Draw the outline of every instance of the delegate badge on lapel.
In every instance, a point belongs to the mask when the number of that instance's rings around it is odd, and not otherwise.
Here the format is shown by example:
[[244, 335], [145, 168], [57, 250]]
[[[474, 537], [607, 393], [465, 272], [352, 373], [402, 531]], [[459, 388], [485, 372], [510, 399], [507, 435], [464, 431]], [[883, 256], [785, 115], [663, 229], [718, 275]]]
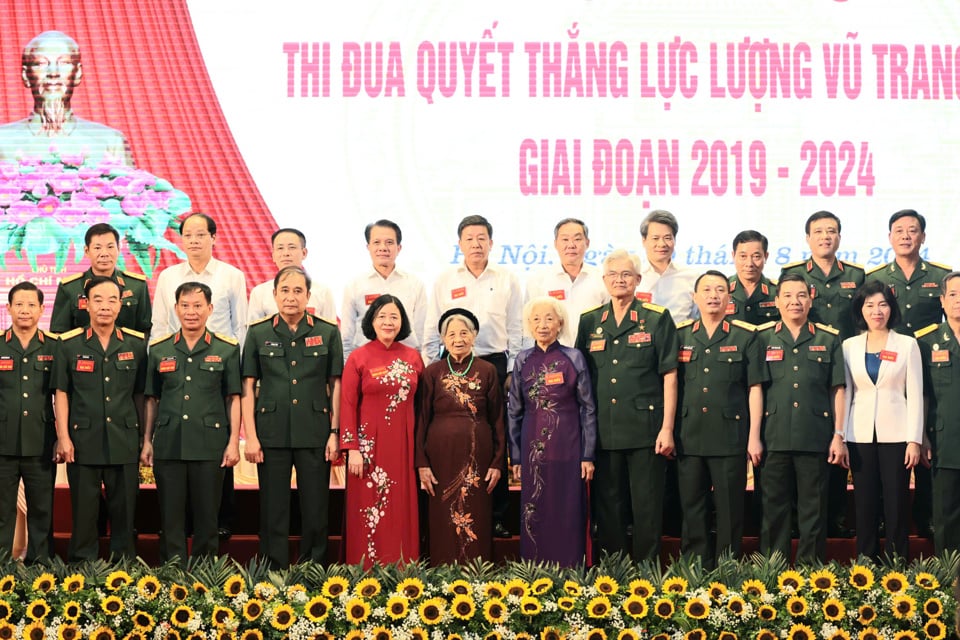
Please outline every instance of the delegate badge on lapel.
[[552, 385], [563, 384], [564, 380], [563, 372], [553, 372], [545, 374], [545, 385]]
[[635, 295], [636, 299], [642, 302], [648, 303], [652, 303], [652, 292], [636, 292]]
[[323, 346], [323, 336], [308, 336], [305, 340], [305, 346], [308, 347]]
[[678, 356], [678, 361], [681, 363], [687, 363], [691, 362], [692, 358], [693, 351], [693, 347], [683, 346], [680, 350]]
[[466, 296], [466, 287], [460, 287], [451, 290], [451, 299], [455, 300]]
[[931, 354], [931, 361], [934, 363], [938, 363], [949, 362], [949, 350], [933, 350]]
[[894, 351], [882, 350], [879, 355], [881, 361], [896, 362], [898, 353]]
[[634, 344], [651, 343], [651, 334], [647, 332], [641, 331], [640, 332], [636, 332], [628, 336], [628, 344]]
[[597, 339], [595, 340], [591, 340], [589, 346], [589, 351], [592, 352], [604, 351], [605, 349], [606, 339]]
[[134, 360], [134, 353], [131, 351], [127, 352], [121, 352], [117, 354], [117, 359], [120, 361], [127, 361]]
[[366, 294], [364, 297], [364, 302], [366, 306], [370, 305], [382, 294], [375, 293], [370, 294]]
[[783, 360], [784, 356], [783, 348], [780, 346], [768, 346], [766, 352], [766, 356], [765, 360], [768, 362], [775, 362]]
[[727, 304], [725, 312], [725, 315], [731, 315], [736, 313], [736, 304], [733, 300], [729, 300]]
[[177, 360], [176, 356], [167, 356], [161, 358], [158, 369], [159, 373], [170, 373], [176, 371], [177, 367]]
[[77, 310], [86, 310], [88, 307], [88, 299], [83, 294], [79, 294], [77, 301]]
[[14, 371], [14, 361], [12, 357], [8, 356], [0, 356], [0, 371]]
[[564, 289], [559, 289], [557, 290], [548, 291], [547, 295], [563, 302], [566, 298]]
[[95, 361], [92, 355], [78, 354], [75, 369], [78, 372], [91, 373], [95, 371]]

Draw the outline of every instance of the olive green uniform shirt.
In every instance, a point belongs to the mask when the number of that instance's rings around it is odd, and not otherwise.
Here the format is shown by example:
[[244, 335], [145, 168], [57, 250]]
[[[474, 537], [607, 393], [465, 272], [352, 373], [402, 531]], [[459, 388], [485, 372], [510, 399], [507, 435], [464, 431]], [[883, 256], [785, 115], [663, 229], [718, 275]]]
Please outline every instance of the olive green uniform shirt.
[[327, 385], [330, 378], [341, 376], [343, 365], [342, 342], [336, 325], [308, 314], [299, 322], [295, 334], [291, 332], [286, 322], [277, 314], [250, 325], [247, 334], [243, 354], [242, 374], [243, 378], [254, 378], [261, 383], [255, 406], [257, 437], [263, 447], [286, 448], [313, 448], [324, 447], [329, 436], [330, 420], [330, 401]]
[[828, 452], [835, 425], [831, 389], [845, 385], [845, 374], [841, 341], [837, 330], [821, 324], [807, 323], [795, 341], [786, 325], [777, 322], [758, 327], [757, 334], [769, 373], [769, 381], [765, 386], [765, 417], [762, 428], [762, 437], [767, 451]]
[[924, 372], [924, 387], [928, 405], [926, 431], [931, 442], [934, 463], [937, 468], [960, 469], [960, 344], [948, 323], [932, 324], [916, 333], [920, 349]]
[[878, 280], [890, 286], [897, 300], [902, 319], [901, 323], [893, 328], [899, 333], [912, 336], [916, 332], [932, 324], [939, 324], [943, 317], [941, 304], [939, 300], [941, 280], [951, 270], [946, 265], [920, 260], [908, 281], [899, 265], [894, 261], [870, 271], [867, 275], [867, 281]]
[[736, 276], [731, 276], [729, 280], [730, 301], [727, 307], [726, 314], [727, 320], [741, 320], [751, 324], [756, 325], [779, 319], [780, 315], [776, 305], [777, 284], [763, 276], [751, 295], [747, 295], [745, 288]]
[[635, 300], [624, 316], [621, 325], [617, 326], [611, 302], [581, 315], [576, 345], [587, 360], [597, 405], [598, 447], [608, 450], [653, 447], [663, 422], [663, 375], [677, 368], [677, 332], [669, 311], [664, 307]]
[[863, 266], [836, 259], [829, 272], [825, 275], [812, 259], [784, 265], [780, 276], [781, 280], [786, 274], [795, 273], [803, 276], [812, 289], [812, 304], [809, 316], [810, 321], [828, 326], [838, 330], [840, 341], [857, 334], [851, 313], [853, 299], [865, 279]]
[[57, 342], [57, 336], [37, 330], [25, 349], [11, 328], [6, 331], [0, 341], [0, 455], [7, 456], [32, 457], [42, 456], [50, 459], [56, 435], [52, 400], [53, 390], [50, 384]]
[[[51, 331], [61, 333], [80, 327], [87, 327], [90, 323], [84, 288], [87, 282], [94, 277], [91, 269], [63, 279], [58, 286], [51, 316], [50, 327]], [[119, 286], [121, 295], [121, 309], [115, 324], [119, 327], [126, 327], [147, 335], [150, 333], [152, 309], [147, 284], [144, 275], [115, 270], [112, 279]]]
[[161, 460], [220, 460], [230, 438], [230, 423], [226, 402], [226, 397], [241, 394], [240, 352], [237, 340], [207, 331], [191, 350], [182, 336], [181, 330], [155, 342], [150, 345], [148, 370], [144, 394], [159, 398], [156, 428], [153, 432], [154, 458]]

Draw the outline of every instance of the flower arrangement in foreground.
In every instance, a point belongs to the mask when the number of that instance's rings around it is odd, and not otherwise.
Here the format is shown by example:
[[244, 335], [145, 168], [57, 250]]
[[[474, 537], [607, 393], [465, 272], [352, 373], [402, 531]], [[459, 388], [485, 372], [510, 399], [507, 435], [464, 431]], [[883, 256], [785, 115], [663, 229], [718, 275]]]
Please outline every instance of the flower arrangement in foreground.
[[478, 562], [467, 566], [430, 568], [420, 564], [382, 566], [366, 573], [358, 566], [300, 564], [278, 573], [257, 560], [243, 568], [228, 558], [201, 560], [182, 570], [171, 564], [156, 568], [133, 562], [25, 567], [10, 561], [0, 563], [0, 639], [185, 640], [345, 639], [406, 640], [542, 639], [769, 640], [939, 640], [951, 635], [956, 603], [950, 589], [960, 556], [953, 554], [903, 565], [880, 566], [865, 562], [846, 567], [835, 563], [812, 569], [790, 569], [781, 558], [723, 559], [716, 570], [705, 573], [696, 561], [676, 560], [667, 571], [614, 556], [589, 569], [574, 570], [530, 563], [511, 563], [501, 566]]
[[85, 164], [83, 155], [61, 154], [53, 150], [48, 157], [23, 159], [18, 163], [0, 163], [0, 267], [5, 267], [3, 257], [8, 251], [20, 252], [30, 263], [33, 269], [37, 269], [37, 256], [54, 253], [57, 271], [63, 269], [72, 242], [75, 249], [76, 262], [82, 260], [83, 237], [87, 227], [97, 223], [108, 223], [117, 229], [142, 271], [149, 277], [160, 260], [160, 250], [167, 249], [185, 258], [180, 248], [163, 237], [166, 230], [177, 226], [177, 218], [191, 208], [190, 198], [166, 181], [146, 171], [124, 165], [118, 160], [106, 160], [98, 164]]

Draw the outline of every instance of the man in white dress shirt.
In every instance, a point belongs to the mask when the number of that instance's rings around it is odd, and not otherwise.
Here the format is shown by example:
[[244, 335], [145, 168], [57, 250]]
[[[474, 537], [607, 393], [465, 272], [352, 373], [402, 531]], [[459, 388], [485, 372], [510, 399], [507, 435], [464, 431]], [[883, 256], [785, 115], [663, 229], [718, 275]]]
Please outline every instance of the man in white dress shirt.
[[427, 309], [427, 301], [424, 285], [418, 277], [396, 268], [396, 259], [402, 248], [402, 233], [398, 224], [390, 220], [382, 219], [366, 226], [364, 230], [366, 244], [373, 266], [351, 281], [345, 288], [342, 307], [341, 332], [345, 360], [355, 348], [368, 342], [361, 329], [362, 320], [370, 304], [380, 295], [390, 294], [401, 300], [411, 324], [411, 334], [401, 342], [419, 351], [422, 347], [423, 328]]
[[[303, 262], [307, 255], [306, 240], [305, 236], [300, 230], [292, 228], [280, 228], [271, 235], [272, 257], [278, 271], [290, 266], [303, 268]], [[271, 279], [254, 287], [250, 294], [247, 315], [247, 325], [261, 319], [276, 314], [278, 310], [273, 292], [275, 279]], [[335, 323], [337, 315], [333, 294], [329, 288], [313, 280], [307, 307], [307, 313], [323, 318]]]
[[677, 324], [689, 319], [699, 318], [699, 312], [693, 300], [694, 285], [698, 275], [695, 270], [678, 268], [673, 261], [678, 224], [674, 215], [664, 210], [654, 210], [649, 213], [642, 222], [640, 229], [647, 260], [637, 290], [637, 299], [666, 307]]
[[565, 346], [574, 347], [579, 318], [583, 312], [608, 302], [610, 298], [605, 286], [599, 269], [585, 262], [585, 254], [590, 245], [587, 225], [580, 219], [566, 218], [557, 223], [554, 230], [555, 246], [560, 262], [544, 268], [531, 275], [526, 284], [526, 300], [542, 296], [550, 296], [560, 301], [567, 309], [568, 321], [561, 331], [558, 341]]

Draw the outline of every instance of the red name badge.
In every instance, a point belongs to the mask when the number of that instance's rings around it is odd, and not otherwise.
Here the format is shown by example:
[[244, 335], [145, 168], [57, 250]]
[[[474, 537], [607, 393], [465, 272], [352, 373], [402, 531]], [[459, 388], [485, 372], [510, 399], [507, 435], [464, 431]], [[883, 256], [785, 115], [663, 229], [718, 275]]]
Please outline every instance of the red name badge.
[[319, 346], [323, 346], [323, 340], [322, 336], [310, 336], [305, 339], [305, 346], [310, 347]]
[[316, 315], [316, 309], [317, 308], [308, 306], [306, 309], [306, 312], [311, 315]]
[[885, 350], [882, 350], [879, 355], [879, 356], [882, 361], [897, 362], [897, 352]]
[[590, 342], [589, 349], [590, 352], [594, 352], [601, 351], [605, 350], [605, 346], [606, 340], [601, 338], [600, 340], [593, 340]]
[[642, 302], [651, 303], [652, 301], [652, 292], [636, 292], [635, 295], [636, 299]]
[[853, 289], [857, 288], [857, 284], [854, 282], [847, 282], [845, 281], [840, 283], [840, 287], [843, 289]]
[[736, 313], [736, 306], [735, 302], [731, 300], [732, 301], [728, 301], [725, 312], [725, 315], [731, 315]]
[[738, 352], [738, 345], [724, 345], [719, 347], [719, 353]]
[[75, 370], [78, 372], [83, 372], [90, 373], [94, 372], [95, 368], [95, 361], [91, 358], [85, 358], [81, 357], [77, 359]]
[[782, 361], [784, 356], [783, 349], [769, 347], [766, 352], [766, 361], [770, 362], [773, 361]]
[[940, 285], [936, 282], [924, 282], [926, 283], [922, 283], [921, 288], [938, 288]]
[[769, 308], [777, 306], [775, 301], [763, 301], [765, 302], [760, 302], [758, 306], [761, 308]]
[[553, 385], [562, 384], [564, 380], [563, 372], [554, 372], [552, 373], [547, 373], [545, 376], [545, 385]]
[[827, 350], [825, 345], [810, 345], [809, 347], [809, 351], [821, 352], [825, 352]]
[[204, 357], [204, 362], [211, 363], [222, 363], [222, 358], [218, 355], [208, 355]]
[[88, 300], [84, 295], [79, 295], [77, 302], [77, 309], [82, 310], [86, 310], [88, 307]]
[[175, 357], [169, 359], [165, 358], [160, 362], [158, 371], [161, 373], [168, 373], [176, 371], [177, 367], [177, 363]]
[[549, 296], [561, 301], [565, 300], [565, 290], [560, 289], [558, 290], [548, 291], [548, 296]]
[[678, 359], [680, 363], [687, 363], [691, 362], [692, 356], [692, 349], [681, 349], [679, 352]]
[[376, 300], [382, 294], [376, 293], [366, 294], [364, 297], [364, 303], [368, 306], [372, 304], [372, 302]]
[[936, 350], [932, 352], [931, 357], [931, 361], [935, 363], [948, 362], [949, 360], [949, 351], [945, 350]]
[[134, 354], [131, 350], [130, 352], [122, 352], [117, 354], [117, 359], [120, 361], [127, 361], [134, 360]]
[[628, 336], [628, 343], [630, 344], [647, 343], [651, 342], [651, 334], [647, 332], [637, 332]]
[[2, 357], [0, 360], [0, 371], [14, 371], [14, 360], [10, 357]]
[[451, 298], [456, 299], [461, 298], [466, 296], [466, 287], [459, 287], [451, 290]]
[[133, 297], [134, 293], [132, 290], [124, 290], [120, 298], [124, 298]]
[[40, 362], [51, 362], [55, 359], [53, 355], [46, 354], [39, 354], [37, 357], [37, 361]]
[[385, 375], [389, 372], [389, 367], [384, 366], [370, 371], [371, 376], [375, 378], [379, 378]]

